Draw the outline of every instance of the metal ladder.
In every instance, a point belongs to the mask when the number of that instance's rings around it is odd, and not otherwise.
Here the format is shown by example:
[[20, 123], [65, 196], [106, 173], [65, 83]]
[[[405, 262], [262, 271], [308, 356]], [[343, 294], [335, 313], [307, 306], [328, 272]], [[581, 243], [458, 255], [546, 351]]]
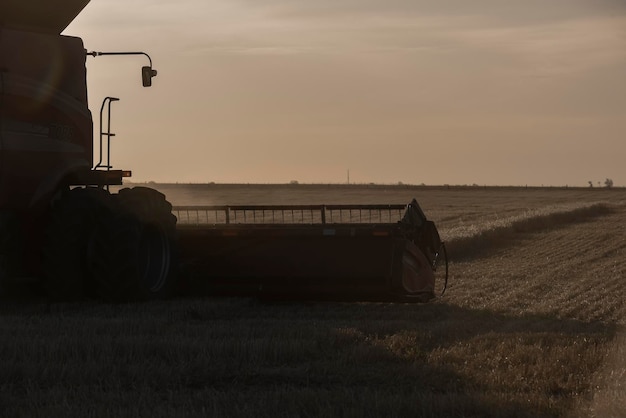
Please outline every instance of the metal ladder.
[[[111, 103], [121, 100], [119, 98], [111, 97], [104, 97], [100, 111], [100, 125], [99, 148], [99, 162], [94, 166], [94, 170], [102, 169], [106, 168], [108, 172], [112, 167], [110, 160], [111, 142], [111, 138], [115, 136], [115, 134], [111, 132]], [[104, 131], [103, 122], [103, 116], [105, 107], [107, 107], [107, 122], [106, 131]], [[103, 150], [103, 144], [106, 138], [106, 160], [103, 164], [103, 159], [104, 155]]]

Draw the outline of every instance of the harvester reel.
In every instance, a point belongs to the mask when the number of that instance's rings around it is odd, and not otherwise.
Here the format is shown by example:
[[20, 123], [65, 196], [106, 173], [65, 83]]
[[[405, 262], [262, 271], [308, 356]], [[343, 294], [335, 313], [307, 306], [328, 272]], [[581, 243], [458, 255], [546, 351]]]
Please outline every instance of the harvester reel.
[[152, 189], [141, 187], [130, 189], [122, 189], [115, 198], [116, 202], [116, 213], [112, 216], [102, 218], [96, 235], [93, 267], [100, 295], [105, 300], [117, 302], [163, 298], [171, 294], [176, 284], [176, 218], [171, 212], [171, 204], [167, 202], [164, 195]]
[[99, 217], [107, 216], [111, 209], [111, 196], [107, 191], [97, 188], [79, 188], [68, 191], [58, 200], [53, 208], [46, 232], [43, 250], [43, 263], [46, 289], [52, 300], [74, 300], [93, 293], [93, 279], [89, 260], [91, 243]]

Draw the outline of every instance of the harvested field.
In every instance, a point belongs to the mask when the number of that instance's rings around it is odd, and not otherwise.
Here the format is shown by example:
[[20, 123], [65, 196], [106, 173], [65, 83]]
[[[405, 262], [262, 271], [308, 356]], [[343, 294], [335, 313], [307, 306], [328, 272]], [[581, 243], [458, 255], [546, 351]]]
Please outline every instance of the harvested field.
[[267, 303], [253, 299], [198, 298], [140, 304], [112, 305], [89, 303], [48, 305], [35, 300], [3, 301], [0, 311], [0, 416], [212, 416], [228, 417], [267, 416], [418, 416], [535, 417], [622, 416], [626, 414], [625, 390], [626, 362], [624, 354], [626, 243], [626, 190], [467, 188], [458, 189], [436, 188], [319, 186], [246, 186], [201, 185], [190, 187], [160, 186], [175, 204], [407, 203], [416, 196], [427, 215], [438, 224], [451, 253], [450, 282], [446, 296], [428, 304], [295, 302]]

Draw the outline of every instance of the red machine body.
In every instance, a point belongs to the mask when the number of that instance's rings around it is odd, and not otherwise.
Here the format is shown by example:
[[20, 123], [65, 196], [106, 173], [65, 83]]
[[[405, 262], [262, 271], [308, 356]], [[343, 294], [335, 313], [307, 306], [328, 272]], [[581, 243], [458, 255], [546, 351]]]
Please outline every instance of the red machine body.
[[91, 113], [88, 109], [85, 62], [86, 58], [83, 41], [79, 38], [18, 30], [0, 26], [0, 209], [25, 210], [35, 209], [49, 200], [61, 185], [68, 185], [90, 171], [93, 164], [93, 129]]

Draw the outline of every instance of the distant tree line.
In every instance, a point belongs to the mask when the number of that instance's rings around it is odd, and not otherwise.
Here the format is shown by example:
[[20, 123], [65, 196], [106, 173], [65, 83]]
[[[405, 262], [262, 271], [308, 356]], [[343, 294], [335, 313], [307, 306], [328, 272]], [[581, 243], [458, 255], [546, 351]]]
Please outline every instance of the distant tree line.
[[[609, 188], [609, 189], [613, 187], [613, 180], [609, 178], [606, 178], [604, 182], [604, 187]], [[591, 188], [595, 187], [593, 185], [593, 181], [589, 180], [591, 181], [588, 181], [589, 187]], [[597, 183], [598, 187], [601, 187], [601, 183], [602, 184], [599, 180]]]

